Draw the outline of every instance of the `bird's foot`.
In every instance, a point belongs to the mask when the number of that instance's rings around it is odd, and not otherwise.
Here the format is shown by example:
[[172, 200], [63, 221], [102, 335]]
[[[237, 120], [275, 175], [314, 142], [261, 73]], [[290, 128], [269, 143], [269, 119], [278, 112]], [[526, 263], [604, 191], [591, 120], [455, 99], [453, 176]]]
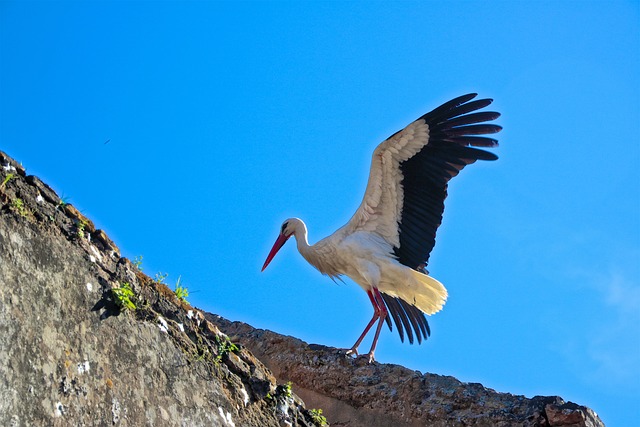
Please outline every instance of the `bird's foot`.
[[353, 355], [357, 356], [355, 357], [359, 356], [359, 354], [357, 348], [358, 347], [353, 347], [347, 350], [346, 350], [345, 354], [349, 356]]
[[354, 358], [366, 358], [369, 364], [375, 362], [374, 353], [373, 351], [369, 352], [370, 353], [360, 355], [358, 352], [357, 348], [353, 347], [353, 348], [346, 350], [345, 354], [348, 356], [354, 356]]

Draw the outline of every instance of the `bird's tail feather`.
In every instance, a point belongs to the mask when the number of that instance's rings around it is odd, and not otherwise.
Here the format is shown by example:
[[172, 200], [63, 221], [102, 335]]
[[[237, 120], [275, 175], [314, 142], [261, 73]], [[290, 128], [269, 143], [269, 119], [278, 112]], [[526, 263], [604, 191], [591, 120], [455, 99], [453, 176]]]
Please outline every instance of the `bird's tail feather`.
[[406, 295], [398, 295], [406, 301], [414, 305], [425, 313], [431, 315], [441, 310], [445, 303], [448, 296], [447, 290], [439, 281], [428, 275], [414, 270], [410, 270], [413, 279], [419, 283], [418, 286], [407, 289]]

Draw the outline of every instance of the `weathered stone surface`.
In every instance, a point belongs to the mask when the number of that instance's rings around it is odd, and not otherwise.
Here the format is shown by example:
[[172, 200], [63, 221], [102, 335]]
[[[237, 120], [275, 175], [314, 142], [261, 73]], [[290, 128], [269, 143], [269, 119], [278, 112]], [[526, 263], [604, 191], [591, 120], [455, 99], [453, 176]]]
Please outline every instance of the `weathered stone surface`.
[[550, 404], [546, 405], [545, 410], [548, 419], [549, 425], [553, 427], [556, 426], [577, 427], [584, 426], [596, 426], [593, 420], [598, 418], [590, 408], [583, 407], [571, 402], [569, 402], [559, 405]]
[[[89, 220], [69, 205], [61, 205], [58, 196], [37, 178], [26, 179], [23, 174], [4, 167], [0, 171], [0, 182], [13, 173], [0, 189], [0, 426], [249, 426], [312, 425], [311, 417], [297, 396], [279, 392], [273, 375], [246, 349], [232, 349], [227, 338], [198, 311], [180, 300], [165, 286], [154, 282], [117, 254], [117, 247], [104, 235], [97, 233], [98, 239], [90, 239], [93, 228]], [[136, 309], [121, 310], [112, 291], [126, 283], [130, 284]], [[17, 164], [0, 151], [0, 163], [11, 165]], [[79, 222], [85, 223], [84, 230], [77, 227]]]
[[368, 364], [365, 358], [353, 358], [346, 356], [343, 350], [317, 345], [309, 345], [298, 339], [255, 328], [240, 322], [232, 322], [215, 315], [207, 314], [207, 319], [214, 323], [233, 340], [243, 344], [270, 368], [281, 382], [291, 381], [295, 392], [303, 398], [308, 407], [321, 407], [332, 426], [366, 427], [401, 426], [562, 426], [604, 426], [596, 414], [588, 408], [564, 401], [557, 396], [527, 398], [498, 392], [474, 383], [463, 383], [452, 377], [413, 371], [397, 365], [376, 363]]
[[[479, 384], [467, 384], [450, 377], [412, 371], [397, 365], [369, 364], [365, 360], [346, 357], [342, 351], [305, 342], [201, 312], [177, 298], [171, 290], [141, 273], [129, 260], [120, 257], [118, 247], [75, 208], [61, 201], [57, 194], [37, 177], [27, 176], [22, 166], [0, 151], [0, 426], [314, 426], [314, 416], [284, 383], [291, 381], [294, 389], [311, 407], [321, 408], [333, 426], [603, 426], [592, 410], [554, 397], [525, 398], [488, 389]], [[131, 287], [133, 308], [126, 310], [116, 294], [127, 287]]]

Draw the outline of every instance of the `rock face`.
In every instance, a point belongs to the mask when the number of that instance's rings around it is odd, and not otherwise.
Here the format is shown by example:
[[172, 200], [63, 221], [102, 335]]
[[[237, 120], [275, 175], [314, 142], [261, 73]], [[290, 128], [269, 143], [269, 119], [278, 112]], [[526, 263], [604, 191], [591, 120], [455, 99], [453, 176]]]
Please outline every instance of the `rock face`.
[[302, 341], [201, 312], [177, 298], [171, 290], [141, 273], [130, 261], [120, 256], [117, 246], [71, 205], [63, 203], [53, 190], [35, 176], [27, 176], [20, 165], [0, 151], [0, 425], [5, 426], [143, 426], [319, 426], [324, 423], [318, 412], [306, 410], [299, 394], [310, 407], [322, 408], [332, 426], [603, 426], [591, 409], [551, 397], [526, 398], [493, 391], [478, 384], [465, 384], [451, 377], [419, 373], [396, 365], [368, 364], [362, 359], [351, 359], [336, 349], [306, 344]]
[[[0, 426], [248, 426], [313, 425], [312, 417], [300, 400], [285, 387], [277, 385], [272, 374], [245, 349], [238, 349], [213, 325], [205, 320], [203, 314], [180, 300], [164, 285], [153, 282], [126, 259], [120, 257], [116, 246], [73, 207], [62, 203], [52, 190], [37, 178], [24, 176], [24, 170], [0, 151], [0, 365]], [[117, 292], [128, 287], [132, 293]], [[135, 306], [126, 309], [126, 300]]]

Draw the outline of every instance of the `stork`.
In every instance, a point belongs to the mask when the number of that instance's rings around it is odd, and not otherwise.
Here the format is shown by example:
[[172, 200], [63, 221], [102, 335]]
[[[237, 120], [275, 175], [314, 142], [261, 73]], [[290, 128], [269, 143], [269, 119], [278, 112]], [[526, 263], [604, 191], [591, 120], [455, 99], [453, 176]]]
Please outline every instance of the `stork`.
[[441, 283], [430, 276], [426, 268], [430, 254], [435, 244], [436, 231], [441, 223], [449, 179], [457, 175], [465, 166], [480, 160], [497, 160], [494, 153], [471, 147], [497, 147], [497, 140], [483, 135], [499, 132], [502, 128], [496, 124], [486, 123], [499, 117], [500, 113], [487, 111], [476, 112], [492, 103], [491, 99], [472, 100], [478, 95], [474, 93], [457, 97], [422, 116], [378, 145], [373, 154], [368, 182], [362, 203], [348, 222], [334, 233], [311, 246], [307, 241], [307, 226], [298, 217], [284, 220], [279, 234], [262, 268], [262, 272], [290, 237], [295, 236], [299, 253], [319, 271], [335, 280], [343, 276], [349, 277], [367, 293], [374, 310], [373, 316], [355, 343], [346, 353], [358, 356], [358, 348], [374, 324], [378, 321], [370, 351], [366, 354], [370, 363], [374, 361], [374, 354], [383, 323], [392, 331], [391, 315], [403, 343], [405, 330], [409, 341], [413, 345], [414, 334], [419, 344], [431, 334], [425, 315], [431, 315], [441, 310], [448, 296], [447, 291]]

